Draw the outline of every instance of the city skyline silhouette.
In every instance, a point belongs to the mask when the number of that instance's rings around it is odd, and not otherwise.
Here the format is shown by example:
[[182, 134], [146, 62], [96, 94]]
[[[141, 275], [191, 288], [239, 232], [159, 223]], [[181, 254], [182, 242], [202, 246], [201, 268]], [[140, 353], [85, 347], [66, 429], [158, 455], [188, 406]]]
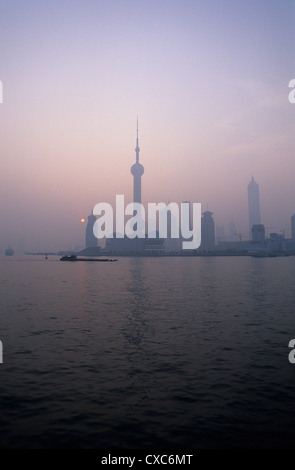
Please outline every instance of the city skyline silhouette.
[[140, 117], [141, 156], [145, 169], [142, 202], [194, 201], [213, 212], [216, 226], [224, 226], [226, 233], [232, 220], [244, 240], [249, 231], [248, 217], [247, 186], [253, 174], [259, 183], [264, 225], [290, 236], [290, 219], [294, 211], [294, 106], [289, 101], [289, 83], [295, 72], [290, 46], [294, 42], [293, 11], [292, 2], [222, 2], [222, 10], [217, 2], [181, 2], [176, 0], [157, 2], [116, 1], [112, 9], [107, 1], [77, 3], [73, 9], [66, 0], [44, 5], [28, 2], [25, 9], [18, 9], [19, 2], [1, 4], [1, 29], [0, 33], [1, 77], [5, 96], [0, 108], [2, 180], [0, 198], [1, 233], [0, 248], [2, 252], [10, 243], [19, 252], [69, 248], [84, 244], [85, 226], [79, 221], [87, 216], [96, 203], [102, 201], [114, 204], [116, 194], [124, 194], [127, 201], [132, 202], [130, 167], [134, 162], [134, 128], [136, 116]]

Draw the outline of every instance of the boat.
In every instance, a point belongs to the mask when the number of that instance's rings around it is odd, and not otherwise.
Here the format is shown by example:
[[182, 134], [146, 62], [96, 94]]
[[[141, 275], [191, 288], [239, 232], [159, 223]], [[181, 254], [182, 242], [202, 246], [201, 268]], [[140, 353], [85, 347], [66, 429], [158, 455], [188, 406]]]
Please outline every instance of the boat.
[[71, 255], [69, 256], [65, 255], [60, 258], [60, 261], [71, 261], [69, 262], [81, 261], [100, 262], [112, 262], [117, 261], [117, 259], [101, 258], [100, 259], [94, 258], [78, 258], [77, 255]]
[[14, 250], [10, 247], [8, 247], [5, 251], [5, 255], [8, 256], [13, 256], [14, 254]]

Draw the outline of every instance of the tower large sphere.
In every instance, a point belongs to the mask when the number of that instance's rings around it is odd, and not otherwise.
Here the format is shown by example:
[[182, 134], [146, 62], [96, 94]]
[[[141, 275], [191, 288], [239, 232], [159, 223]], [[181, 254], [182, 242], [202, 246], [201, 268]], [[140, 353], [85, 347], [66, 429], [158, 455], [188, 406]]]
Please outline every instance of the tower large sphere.
[[138, 163], [133, 164], [131, 168], [131, 171], [132, 175], [137, 176], [142, 176], [144, 172], [144, 168], [141, 164], [137, 162]]

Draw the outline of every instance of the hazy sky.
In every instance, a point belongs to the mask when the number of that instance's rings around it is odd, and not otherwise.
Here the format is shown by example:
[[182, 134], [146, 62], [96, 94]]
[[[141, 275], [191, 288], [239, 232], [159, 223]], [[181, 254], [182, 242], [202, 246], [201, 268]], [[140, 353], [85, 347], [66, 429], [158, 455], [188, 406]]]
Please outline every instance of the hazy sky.
[[262, 221], [270, 232], [286, 229], [286, 236], [290, 236], [290, 217], [295, 211], [295, 166], [294, 143], [295, 106], [288, 102], [288, 83], [295, 75], [295, 0], [6, 0], [0, 0], [0, 79], [3, 84], [3, 102], [0, 106], [0, 152], [1, 170], [0, 201], [0, 251], [9, 244], [27, 250], [49, 250], [70, 249], [84, 242], [85, 226], [79, 220], [88, 216], [97, 202], [114, 202], [116, 194], [124, 194], [128, 203], [132, 197], [132, 179], [130, 168], [135, 159], [136, 119], [138, 114], [140, 158], [145, 170], [142, 182], [143, 202], [199, 202], [214, 213], [215, 224], [227, 226], [232, 219], [244, 238], [248, 230], [247, 186], [253, 174], [260, 187]]

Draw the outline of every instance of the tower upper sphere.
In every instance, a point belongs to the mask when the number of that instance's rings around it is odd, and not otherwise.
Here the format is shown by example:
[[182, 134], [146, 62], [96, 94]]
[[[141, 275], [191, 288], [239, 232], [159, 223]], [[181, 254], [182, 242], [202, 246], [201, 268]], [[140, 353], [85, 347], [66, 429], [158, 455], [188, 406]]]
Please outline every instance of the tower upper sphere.
[[143, 165], [138, 162], [136, 162], [136, 163], [132, 165], [131, 170], [132, 175], [137, 176], [142, 176], [144, 172], [144, 168]]

